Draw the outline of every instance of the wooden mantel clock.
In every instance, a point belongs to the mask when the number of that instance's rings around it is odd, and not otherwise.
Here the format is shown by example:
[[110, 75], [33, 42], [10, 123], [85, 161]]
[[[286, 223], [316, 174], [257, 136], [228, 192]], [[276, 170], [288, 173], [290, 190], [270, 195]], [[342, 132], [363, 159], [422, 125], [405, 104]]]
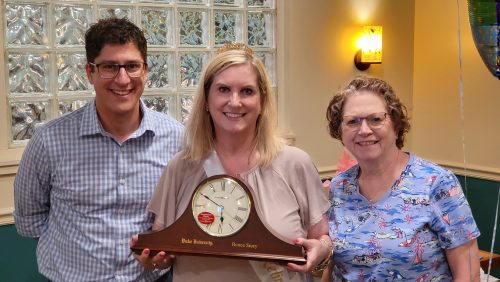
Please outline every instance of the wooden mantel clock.
[[206, 179], [199, 184], [191, 196], [191, 202], [179, 219], [169, 226], [159, 231], [140, 234], [137, 242], [132, 249], [136, 254], [140, 254], [145, 247], [151, 250], [150, 256], [164, 250], [167, 254], [183, 254], [228, 257], [255, 260], [271, 261], [282, 264], [290, 262], [303, 265], [306, 261], [301, 247], [290, 244], [277, 237], [260, 219], [256, 211], [251, 190], [239, 179], [226, 175], [215, 175]]

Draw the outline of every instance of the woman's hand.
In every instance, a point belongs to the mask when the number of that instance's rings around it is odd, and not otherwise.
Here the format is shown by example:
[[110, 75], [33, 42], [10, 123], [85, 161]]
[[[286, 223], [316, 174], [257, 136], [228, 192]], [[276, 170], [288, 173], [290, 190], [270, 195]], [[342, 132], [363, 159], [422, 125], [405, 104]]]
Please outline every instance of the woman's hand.
[[331, 240], [327, 235], [323, 235], [318, 239], [311, 239], [299, 238], [295, 240], [295, 244], [303, 247], [307, 255], [307, 259], [306, 264], [302, 265], [291, 263], [287, 263], [287, 269], [292, 271], [303, 272], [309, 272], [313, 270], [317, 266], [330, 256], [329, 252], [331, 252]]
[[328, 221], [325, 215], [319, 222], [308, 229], [307, 239], [301, 238], [296, 239], [294, 243], [303, 247], [306, 252], [307, 256], [306, 264], [302, 265], [299, 265], [291, 263], [287, 264], [287, 269], [292, 271], [305, 272], [313, 271], [314, 276], [318, 271], [317, 275], [321, 275], [322, 269], [327, 266], [332, 254], [332, 242], [328, 234]]
[[[173, 263], [175, 259], [175, 255], [168, 255], [163, 251], [158, 252], [155, 256], [149, 257], [150, 251], [149, 249], [144, 249], [140, 255], [133, 253], [134, 258], [146, 269], [166, 269], [170, 267]], [[137, 243], [138, 239], [138, 235], [133, 235], [129, 243], [130, 247], [132, 247]]]

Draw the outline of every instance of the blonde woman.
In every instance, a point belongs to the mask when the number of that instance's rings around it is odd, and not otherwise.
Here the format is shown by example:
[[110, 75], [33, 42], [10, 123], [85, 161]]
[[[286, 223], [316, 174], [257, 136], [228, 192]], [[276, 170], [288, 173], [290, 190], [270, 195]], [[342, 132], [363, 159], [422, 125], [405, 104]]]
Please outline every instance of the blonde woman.
[[259, 205], [263, 221], [291, 243], [303, 246], [307, 253], [307, 261], [305, 265], [288, 264], [285, 268], [260, 262], [235, 259], [181, 255], [174, 257], [162, 252], [149, 259], [147, 250], [137, 257], [144, 267], [166, 268], [173, 265], [175, 281], [268, 281], [272, 275], [280, 275], [281, 281], [306, 281], [308, 272], [330, 256], [331, 244], [328, 235], [326, 214], [330, 204], [323, 195], [321, 182], [316, 169], [307, 154], [297, 148], [286, 146], [275, 132], [275, 110], [274, 99], [264, 65], [249, 48], [241, 44], [228, 44], [221, 48], [218, 54], [208, 65], [203, 74], [188, 124], [184, 149], [170, 162], [161, 178], [148, 209], [155, 214], [155, 229], [161, 229], [170, 225], [184, 212], [198, 183], [210, 176], [224, 173], [240, 179], [252, 189]]

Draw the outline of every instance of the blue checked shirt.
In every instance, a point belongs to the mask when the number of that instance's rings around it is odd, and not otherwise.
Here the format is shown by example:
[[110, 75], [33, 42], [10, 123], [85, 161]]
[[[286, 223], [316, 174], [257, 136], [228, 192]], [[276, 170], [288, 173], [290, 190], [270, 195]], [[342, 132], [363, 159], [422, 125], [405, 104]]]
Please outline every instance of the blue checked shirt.
[[37, 257], [40, 273], [54, 281], [154, 281], [164, 273], [157, 270], [145, 270], [133, 257], [129, 247], [129, 241], [132, 235], [151, 229], [153, 222], [152, 215], [146, 211], [146, 206], [155, 188], [157, 181], [170, 158], [180, 150], [184, 128], [180, 123], [165, 115], [148, 109], [141, 102], [142, 120], [138, 129], [121, 145], [103, 129], [98, 120], [94, 101], [87, 106], [49, 122], [37, 130], [25, 149], [14, 184], [15, 196], [15, 206], [14, 217], [17, 230], [23, 236], [38, 238]]

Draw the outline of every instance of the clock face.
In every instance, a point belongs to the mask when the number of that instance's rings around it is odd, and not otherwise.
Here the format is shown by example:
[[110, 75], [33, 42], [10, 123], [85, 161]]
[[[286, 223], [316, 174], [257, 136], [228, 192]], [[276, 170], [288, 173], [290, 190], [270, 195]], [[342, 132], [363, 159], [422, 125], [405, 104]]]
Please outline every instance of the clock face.
[[236, 181], [229, 177], [221, 176], [209, 180], [201, 184], [196, 190], [192, 200], [192, 207], [194, 219], [197, 224], [203, 231], [212, 236], [221, 237], [229, 236], [235, 234], [244, 226], [248, 219], [250, 214], [251, 202], [250, 198], [245, 189]]

